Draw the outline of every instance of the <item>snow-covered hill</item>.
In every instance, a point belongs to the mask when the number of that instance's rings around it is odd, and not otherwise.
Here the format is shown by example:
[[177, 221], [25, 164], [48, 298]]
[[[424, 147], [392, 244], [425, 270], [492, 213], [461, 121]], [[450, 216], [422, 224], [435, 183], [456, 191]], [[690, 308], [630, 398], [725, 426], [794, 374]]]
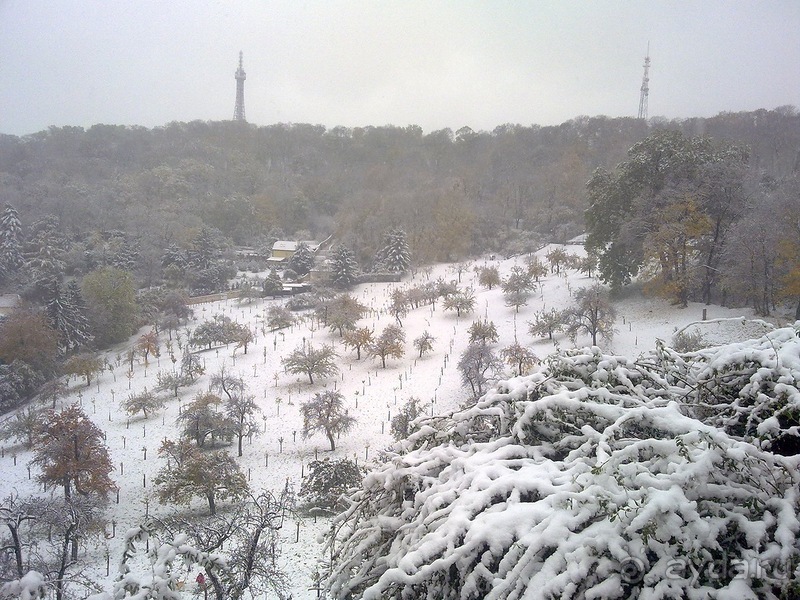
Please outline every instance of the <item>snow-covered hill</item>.
[[[358, 424], [354, 431], [340, 439], [333, 456], [354, 458], [364, 465], [392, 442], [389, 423], [410, 396], [420, 398], [429, 414], [447, 414], [460, 408], [470, 395], [462, 386], [456, 364], [468, 341], [467, 327], [478, 318], [493, 321], [499, 333], [498, 350], [518, 340], [542, 358], [557, 349], [549, 340], [531, 339], [526, 322], [537, 310], [569, 306], [574, 291], [595, 281], [573, 270], [545, 277], [527, 305], [516, 312], [505, 305], [501, 289], [480, 288], [473, 268], [461, 275], [460, 288], [473, 287], [477, 301], [475, 313], [458, 317], [438, 304], [411, 310], [402, 322], [406, 335], [406, 357], [388, 360], [385, 370], [378, 361], [357, 360], [354, 352], [344, 348], [338, 334], [319, 328], [310, 318], [279, 332], [270, 332], [263, 326], [267, 308], [283, 300], [260, 300], [246, 306], [230, 300], [195, 306], [195, 320], [189, 323], [188, 330], [220, 313], [249, 326], [256, 336], [246, 355], [232, 346], [199, 352], [206, 372], [194, 385], [181, 389], [179, 399], [168, 398], [166, 408], [148, 419], [127, 417], [118, 405], [128, 395], [156, 387], [157, 372], [173, 370], [166, 349], [166, 335], [162, 336], [160, 358], [150, 358], [149, 365], [137, 360], [130, 375], [122, 348], [106, 354], [114, 370], [105, 372], [89, 388], [81, 381], [71, 380], [68, 396], [60, 401], [63, 406], [78, 402], [104, 432], [116, 470], [112, 475], [120, 489], [118, 503], [114, 497], [108, 509], [105, 539], [82, 550], [91, 566], [88, 574], [110, 591], [122, 550], [122, 532], [142, 522], [145, 515], [165, 514], [176, 509], [158, 503], [152, 482], [162, 463], [156, 452], [162, 440], [179, 437], [175, 422], [181, 405], [208, 388], [209, 378], [223, 367], [243, 377], [263, 413], [263, 432], [245, 443], [243, 456], [237, 460], [253, 489], [281, 490], [287, 480], [298, 490], [309, 461], [330, 454], [324, 435], [303, 440], [300, 403], [326, 388], [340, 391]], [[705, 308], [708, 320], [752, 316], [748, 311], [693, 305], [681, 310], [660, 299], [631, 296], [617, 302], [617, 334], [604, 350], [633, 358], [654, 347], [657, 339], [669, 340], [675, 330], [700, 320]], [[299, 519], [283, 529], [281, 565], [290, 576], [293, 600], [317, 597], [312, 581], [322, 549], [316, 538], [329, 527], [327, 520]], [[451, 265], [438, 265], [430, 269], [420, 269], [400, 283], [373, 283], [359, 286], [351, 293], [371, 310], [359, 325], [379, 331], [396, 320], [387, 312], [392, 290], [441, 278], [459, 280]], [[309, 384], [307, 378], [285, 373], [280, 359], [305, 342], [335, 346], [341, 375]], [[42, 493], [34, 471], [29, 473], [30, 452], [6, 445], [0, 457], [2, 495]], [[425, 329], [435, 336], [433, 351], [419, 358], [411, 344]], [[494, 265], [505, 276], [523, 257], [500, 260], [475, 260], [471, 266]], [[178, 359], [186, 349], [187, 331], [172, 343]], [[561, 333], [554, 342], [562, 349], [572, 345]], [[742, 329], [729, 327], [724, 335], [735, 340]], [[207, 507], [199, 500], [192, 508], [202, 512]], [[578, 345], [590, 343], [587, 338], [578, 338]], [[197, 573], [186, 575], [191, 583]]]

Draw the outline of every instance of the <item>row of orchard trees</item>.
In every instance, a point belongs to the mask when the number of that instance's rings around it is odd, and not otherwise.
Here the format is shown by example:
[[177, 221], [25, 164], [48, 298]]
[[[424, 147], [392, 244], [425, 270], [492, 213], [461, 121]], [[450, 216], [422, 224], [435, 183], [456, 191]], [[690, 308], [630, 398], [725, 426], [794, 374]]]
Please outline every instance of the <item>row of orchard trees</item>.
[[690, 300], [751, 305], [759, 314], [768, 315], [781, 300], [796, 303], [796, 318], [800, 318], [800, 208], [800, 183], [796, 173], [778, 179], [748, 166], [749, 149], [728, 143], [717, 143], [706, 137], [687, 137], [676, 131], [661, 130], [654, 133], [629, 149], [628, 158], [612, 171], [597, 169], [588, 183], [589, 206], [586, 213], [587, 249], [598, 256], [601, 278], [617, 289], [640, 274], [656, 291], [684, 306]]
[[[294, 493], [289, 485], [277, 493], [252, 491], [235, 458], [223, 446], [236, 439], [241, 457], [243, 438], [260, 433], [256, 419], [259, 411], [242, 378], [223, 367], [210, 377], [208, 391], [197, 393], [193, 400], [183, 405], [176, 422], [181, 436], [176, 440], [164, 439], [158, 450], [165, 464], [153, 481], [160, 502], [172, 505], [189, 505], [196, 497], [208, 503], [208, 517], [187, 517], [178, 507], [165, 517], [142, 516], [142, 526], [128, 532], [113, 597], [160, 597], [152, 594], [176, 593], [193, 564], [205, 570], [209, 586], [219, 598], [240, 598], [246, 593], [284, 593], [289, 583], [275, 563], [280, 551], [278, 533], [294, 506]], [[110, 495], [119, 491], [104, 434], [78, 404], [58, 410], [32, 404], [4, 424], [3, 435], [28, 447], [33, 457], [27, 468], [38, 470], [37, 480], [47, 488], [60, 487], [64, 495], [22, 497], [15, 492], [0, 502], [0, 520], [4, 524], [3, 546], [10, 560], [0, 563], [0, 597], [53, 594], [58, 600], [97, 586], [81, 575], [83, 551], [110, 526], [103, 515]], [[129, 414], [144, 413], [146, 419], [162, 409], [167, 399], [145, 392], [130, 395], [120, 403]], [[144, 543], [161, 550], [150, 557], [154, 564], [144, 570], [135, 558]], [[309, 415], [303, 434], [310, 435], [322, 425]], [[196, 376], [200, 371], [196, 362], [183, 361]], [[218, 511], [219, 502], [230, 501], [235, 504]]]

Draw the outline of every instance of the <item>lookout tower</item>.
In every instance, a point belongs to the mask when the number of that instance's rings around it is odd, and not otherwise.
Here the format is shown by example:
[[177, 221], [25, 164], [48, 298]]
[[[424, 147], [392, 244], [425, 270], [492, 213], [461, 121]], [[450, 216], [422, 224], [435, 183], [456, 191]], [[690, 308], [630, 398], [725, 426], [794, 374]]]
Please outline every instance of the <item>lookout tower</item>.
[[236, 85], [236, 100], [233, 119], [235, 121], [245, 122], [246, 120], [245, 114], [244, 93], [244, 84], [246, 76], [243, 66], [243, 54], [240, 50], [239, 57], [239, 66], [235, 73]]
[[649, 84], [649, 69], [650, 65], [649, 50], [649, 44], [648, 42], [647, 52], [644, 63], [644, 71], [642, 83], [640, 91], [640, 98], [638, 116], [639, 119], [647, 120], [648, 116], [648, 106]]

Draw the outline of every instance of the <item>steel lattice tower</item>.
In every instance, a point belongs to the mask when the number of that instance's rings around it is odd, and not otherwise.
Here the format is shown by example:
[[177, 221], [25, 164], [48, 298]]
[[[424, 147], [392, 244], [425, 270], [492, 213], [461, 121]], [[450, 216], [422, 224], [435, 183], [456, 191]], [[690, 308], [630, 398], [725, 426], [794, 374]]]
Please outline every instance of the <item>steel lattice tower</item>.
[[647, 120], [648, 116], [648, 106], [649, 84], [649, 69], [650, 65], [649, 48], [649, 42], [648, 44], [647, 52], [644, 63], [644, 71], [640, 94], [640, 98], [638, 116], [639, 119]]
[[242, 122], [246, 121], [245, 113], [244, 92], [244, 83], [246, 76], [243, 66], [243, 54], [240, 50], [239, 57], [239, 65], [237, 71], [235, 72], [236, 86], [236, 99], [233, 120]]

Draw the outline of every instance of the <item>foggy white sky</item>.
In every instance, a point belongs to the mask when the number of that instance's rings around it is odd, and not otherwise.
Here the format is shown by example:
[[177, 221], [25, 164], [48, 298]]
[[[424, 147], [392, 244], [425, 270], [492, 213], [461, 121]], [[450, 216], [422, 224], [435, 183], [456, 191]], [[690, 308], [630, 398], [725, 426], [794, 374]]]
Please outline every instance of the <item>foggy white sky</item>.
[[649, 41], [651, 56], [649, 114], [670, 117], [711, 116], [721, 112], [800, 105], [800, 4], [797, 0], [597, 1], [345, 0], [0, 0], [0, 133], [23, 135], [58, 125], [90, 126], [95, 123], [158, 126], [174, 121], [232, 119], [238, 51], [244, 51], [246, 115], [250, 123], [304, 122], [332, 126], [420, 125], [426, 132], [447, 127], [489, 130], [504, 123], [555, 125], [579, 115], [636, 116], [644, 55]]

